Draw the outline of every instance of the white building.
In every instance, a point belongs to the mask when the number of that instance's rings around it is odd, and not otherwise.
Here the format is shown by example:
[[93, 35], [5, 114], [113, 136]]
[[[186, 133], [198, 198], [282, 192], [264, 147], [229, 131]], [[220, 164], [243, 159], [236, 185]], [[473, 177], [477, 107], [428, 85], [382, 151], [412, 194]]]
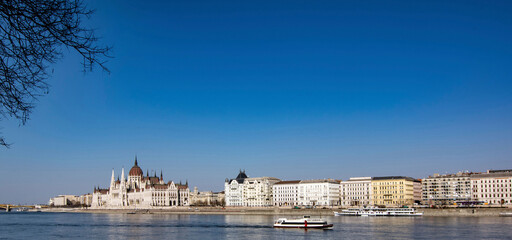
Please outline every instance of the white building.
[[225, 198], [226, 206], [240, 206], [259, 207], [272, 206], [272, 188], [273, 184], [280, 181], [279, 179], [271, 177], [248, 178], [244, 171], [240, 171], [238, 175], [235, 179], [226, 179], [225, 184]]
[[245, 178], [242, 189], [242, 198], [243, 206], [254, 207], [263, 207], [272, 206], [273, 197], [272, 196], [272, 186], [281, 180], [276, 178], [270, 177], [260, 177], [256, 178]]
[[470, 175], [474, 173], [459, 172], [455, 174], [444, 174], [446, 175], [434, 174], [426, 178], [422, 179], [422, 200], [424, 204], [431, 205], [452, 205], [456, 202], [461, 201], [467, 201], [471, 200], [472, 195]]
[[510, 170], [488, 170], [486, 173], [474, 174], [470, 176], [471, 181], [472, 195], [472, 200], [477, 201], [481, 201], [486, 204], [495, 205], [512, 205], [512, 169]]
[[225, 184], [225, 202], [226, 206], [243, 206], [242, 196], [243, 184], [245, 179], [248, 178], [244, 171], [240, 170], [240, 171], [236, 178], [234, 179], [226, 179]]
[[335, 206], [339, 205], [339, 182], [331, 179], [324, 179], [322, 180], [316, 180], [284, 181], [274, 184], [273, 191], [273, 196], [274, 206]]
[[190, 205], [197, 206], [224, 206], [225, 204], [225, 196], [224, 192], [223, 192], [201, 191], [203, 192], [198, 191], [197, 187], [194, 187], [194, 191], [190, 193]]
[[372, 199], [372, 190], [371, 183], [372, 177], [352, 177], [348, 181], [344, 181], [340, 182], [340, 200], [341, 206], [347, 207], [354, 206], [366, 206], [371, 205]]
[[55, 197], [50, 199], [49, 201], [49, 205], [52, 206], [69, 206], [76, 205], [80, 204], [80, 198], [79, 196], [71, 195], [59, 195]]
[[89, 193], [79, 196], [80, 205], [90, 207], [92, 203], [92, 194]]
[[110, 187], [106, 189], [95, 188], [92, 197], [91, 208], [149, 208], [162, 207], [185, 206], [189, 206], [189, 194], [188, 183], [184, 185], [175, 183], [171, 181], [164, 183], [162, 171], [159, 178], [155, 175], [151, 177], [147, 173], [145, 177], [142, 170], [138, 165], [136, 157], [135, 163], [129, 172], [127, 180], [125, 177], [124, 170], [122, 168], [121, 179], [115, 180], [114, 169], [112, 172]]
[[276, 206], [298, 206], [299, 204], [299, 186], [300, 180], [296, 180], [292, 181], [284, 181], [278, 182], [273, 185], [273, 205]]

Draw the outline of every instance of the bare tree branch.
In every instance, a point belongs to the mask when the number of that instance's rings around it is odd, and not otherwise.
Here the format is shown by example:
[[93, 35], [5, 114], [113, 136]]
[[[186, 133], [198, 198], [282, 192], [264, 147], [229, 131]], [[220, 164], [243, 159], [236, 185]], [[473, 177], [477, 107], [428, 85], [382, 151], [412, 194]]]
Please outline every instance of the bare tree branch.
[[[48, 93], [49, 87], [46, 81], [50, 76], [48, 72], [48, 66], [61, 58], [63, 48], [73, 49], [83, 57], [84, 71], [92, 71], [93, 66], [98, 66], [105, 71], [110, 72], [105, 65], [106, 59], [110, 58], [110, 47], [98, 45], [98, 39], [94, 34], [94, 30], [84, 27], [82, 20], [90, 17], [93, 12], [86, 7], [81, 0], [0, 0], [0, 119], [13, 118], [19, 120], [22, 126], [26, 123], [38, 97]], [[0, 136], [0, 145], [7, 147], [10, 145]]]

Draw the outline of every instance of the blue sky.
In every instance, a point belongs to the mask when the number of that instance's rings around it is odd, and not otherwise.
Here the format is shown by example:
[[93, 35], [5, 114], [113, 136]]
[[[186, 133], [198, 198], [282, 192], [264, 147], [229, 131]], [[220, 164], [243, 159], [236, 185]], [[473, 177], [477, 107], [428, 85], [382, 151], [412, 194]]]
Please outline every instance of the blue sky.
[[422, 2], [386, 1], [255, 1], [171, 1], [153, 2], [127, 1], [92, 1], [87, 4], [97, 11], [87, 23], [96, 28], [103, 43], [113, 45], [115, 57], [108, 62], [111, 74], [96, 70], [85, 75], [81, 71], [79, 57], [70, 50], [53, 68], [50, 94], [40, 98], [28, 124], [20, 127], [16, 121], [3, 120], [0, 131], [14, 145], [9, 149], [0, 149], [0, 202], [21, 203], [44, 203], [53, 195], [88, 193], [97, 185], [108, 187], [111, 169], [128, 171], [136, 154], [143, 169], [163, 171], [165, 180], [186, 181], [202, 190], [223, 191], [224, 178], [234, 178], [239, 169], [245, 169], [249, 176], [271, 176], [283, 179], [347, 178], [361, 176], [403, 175], [420, 178], [436, 173], [511, 168], [512, 142], [512, 14], [512, 4], [508, 1], [426, 1]]

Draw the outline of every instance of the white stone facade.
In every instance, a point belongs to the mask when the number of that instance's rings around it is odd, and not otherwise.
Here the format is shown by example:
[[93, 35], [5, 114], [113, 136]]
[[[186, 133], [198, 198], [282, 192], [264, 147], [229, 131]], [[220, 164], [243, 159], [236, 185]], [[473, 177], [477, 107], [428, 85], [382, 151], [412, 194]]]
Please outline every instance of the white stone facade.
[[286, 181], [279, 182], [273, 185], [273, 205], [276, 206], [329, 206], [339, 206], [339, 182], [331, 179], [324, 179], [322, 180], [308, 180]]
[[244, 171], [241, 171], [235, 179], [226, 179], [225, 184], [225, 200], [226, 206], [238, 206], [261, 207], [272, 206], [272, 187], [275, 183], [280, 181], [280, 179], [269, 177], [248, 178]]
[[299, 186], [300, 180], [295, 180], [297, 181], [282, 181], [274, 184], [273, 187], [273, 205], [276, 206], [298, 206], [299, 204]]
[[49, 205], [54, 206], [64, 206], [75, 205], [80, 204], [80, 198], [79, 196], [71, 195], [59, 195], [49, 200]]
[[163, 176], [161, 172], [160, 177], [154, 176], [144, 176], [142, 171], [138, 165], [136, 158], [135, 164], [130, 171], [126, 180], [125, 178], [124, 169], [122, 170], [121, 179], [115, 180], [114, 175], [114, 169], [112, 172], [110, 187], [106, 189], [95, 188], [92, 198], [91, 208], [105, 208], [109, 209], [128, 208], [146, 209], [164, 207], [189, 206], [189, 194], [188, 183], [184, 185], [175, 183], [171, 181], [164, 183]]
[[272, 196], [272, 186], [281, 180], [276, 178], [270, 177], [259, 177], [257, 178], [246, 178], [243, 185], [242, 190], [242, 198], [243, 206], [252, 207], [263, 207], [272, 206], [273, 197]]
[[243, 185], [244, 181], [247, 177], [247, 176], [244, 171], [240, 171], [238, 175], [235, 179], [231, 179], [231, 180], [226, 179], [225, 184], [225, 202], [226, 206], [243, 206], [242, 194], [243, 192]]
[[471, 181], [472, 195], [472, 200], [477, 201], [481, 201], [485, 204], [494, 205], [512, 205], [512, 170], [488, 170], [487, 173], [474, 174], [470, 176]]
[[197, 187], [194, 187], [194, 191], [190, 193], [190, 205], [193, 206], [225, 206], [225, 196], [224, 192], [223, 192], [201, 191], [203, 192], [198, 191]]
[[348, 180], [349, 181], [344, 181], [340, 182], [340, 202], [341, 206], [347, 207], [356, 206], [367, 206], [371, 205], [372, 200], [372, 196], [371, 177], [355, 177]]
[[302, 180], [299, 184], [299, 205], [304, 206], [339, 206], [339, 182], [329, 179], [325, 179], [323, 180]]

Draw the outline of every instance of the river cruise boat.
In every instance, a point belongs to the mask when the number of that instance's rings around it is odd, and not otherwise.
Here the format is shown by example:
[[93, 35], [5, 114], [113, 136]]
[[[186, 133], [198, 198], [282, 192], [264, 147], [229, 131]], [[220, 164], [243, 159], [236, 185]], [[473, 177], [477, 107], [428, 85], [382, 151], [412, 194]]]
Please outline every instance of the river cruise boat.
[[416, 212], [414, 208], [375, 208], [372, 207], [368, 208], [355, 208], [344, 210], [340, 212], [334, 212], [335, 217], [336, 216], [421, 216], [424, 214], [421, 212]]
[[512, 217], [512, 212], [501, 212], [499, 215], [499, 216], [504, 217]]
[[298, 219], [294, 219], [280, 218], [276, 221], [274, 223], [273, 227], [276, 228], [294, 228], [315, 229], [331, 229], [333, 228], [333, 224], [328, 224], [325, 220], [317, 218], [312, 218], [309, 216], [305, 216], [302, 218]]

